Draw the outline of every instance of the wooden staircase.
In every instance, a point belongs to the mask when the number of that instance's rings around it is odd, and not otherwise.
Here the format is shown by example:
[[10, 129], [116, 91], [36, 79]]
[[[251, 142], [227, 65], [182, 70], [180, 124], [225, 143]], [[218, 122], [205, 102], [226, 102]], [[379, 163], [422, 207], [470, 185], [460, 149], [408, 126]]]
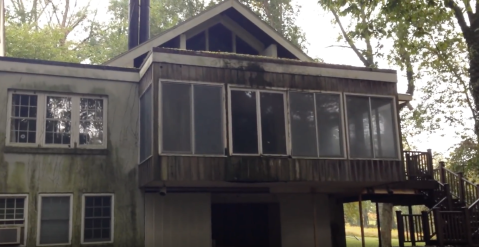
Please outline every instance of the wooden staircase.
[[462, 173], [456, 173], [446, 168], [443, 162], [440, 162], [439, 168], [434, 169], [432, 163], [432, 156], [430, 150], [426, 152], [404, 151], [405, 158], [406, 172], [409, 180], [432, 180], [436, 181], [438, 186], [433, 191], [419, 191], [424, 195], [425, 204], [430, 210], [421, 212], [421, 214], [402, 214], [401, 211], [396, 212], [398, 231], [398, 235], [400, 246], [405, 246], [405, 243], [411, 243], [412, 246], [416, 246], [416, 243], [425, 243], [426, 246], [479, 246], [479, 187], [464, 178]]

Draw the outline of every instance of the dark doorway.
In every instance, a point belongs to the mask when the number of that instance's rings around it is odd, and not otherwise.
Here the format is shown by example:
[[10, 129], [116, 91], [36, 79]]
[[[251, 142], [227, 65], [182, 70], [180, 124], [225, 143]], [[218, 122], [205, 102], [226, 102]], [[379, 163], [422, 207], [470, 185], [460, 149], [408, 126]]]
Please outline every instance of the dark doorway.
[[248, 204], [212, 204], [212, 237], [216, 247], [280, 247], [279, 205], [275, 204], [252, 203]]

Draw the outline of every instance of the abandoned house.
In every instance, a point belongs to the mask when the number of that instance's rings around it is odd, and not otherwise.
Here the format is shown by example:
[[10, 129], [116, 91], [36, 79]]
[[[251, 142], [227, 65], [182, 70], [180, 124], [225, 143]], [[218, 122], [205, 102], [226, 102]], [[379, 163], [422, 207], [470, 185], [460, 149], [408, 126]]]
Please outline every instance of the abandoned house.
[[[0, 246], [92, 246], [251, 247], [346, 246], [342, 203], [364, 199], [401, 205], [427, 204], [434, 211], [419, 216], [398, 214], [398, 225], [403, 231], [402, 242], [436, 241], [441, 243], [475, 241], [472, 235], [451, 236], [447, 222], [464, 222], [465, 216], [478, 211], [460, 211], [462, 216], [446, 213], [458, 205], [474, 208], [478, 193], [461, 177], [443, 168], [433, 170], [431, 152], [402, 152], [398, 106], [410, 100], [410, 96], [397, 93], [397, 76], [396, 71], [317, 63], [236, 0], [227, 0], [155, 37], [149, 37], [148, 0], [130, 1], [129, 50], [103, 65], [88, 65], [1, 57], [0, 65]], [[462, 224], [464, 233], [479, 226]], [[404, 227], [406, 221], [415, 226], [421, 223], [420, 227]]]

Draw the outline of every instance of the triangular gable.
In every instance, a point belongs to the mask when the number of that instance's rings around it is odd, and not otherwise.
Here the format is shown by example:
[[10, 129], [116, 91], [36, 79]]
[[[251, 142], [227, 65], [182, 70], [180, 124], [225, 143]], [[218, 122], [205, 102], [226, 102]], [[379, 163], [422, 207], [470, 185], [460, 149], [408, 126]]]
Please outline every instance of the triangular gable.
[[[186, 21], [181, 23], [174, 27], [165, 31], [132, 49], [116, 57], [105, 63], [105, 65], [127, 67], [132, 67], [134, 59], [144, 54], [149, 52], [152, 48], [160, 46], [169, 41], [193, 29], [213, 23], [217, 20], [225, 21], [225, 19], [220, 15], [225, 11], [232, 8], [234, 9], [251, 22], [278, 44], [292, 54], [298, 59], [304, 61], [311, 61], [313, 60], [301, 50], [294, 45], [275, 30], [268, 24], [260, 19], [252, 10], [235, 0], [227, 0]], [[243, 35], [252, 35], [248, 33], [243, 32]]]

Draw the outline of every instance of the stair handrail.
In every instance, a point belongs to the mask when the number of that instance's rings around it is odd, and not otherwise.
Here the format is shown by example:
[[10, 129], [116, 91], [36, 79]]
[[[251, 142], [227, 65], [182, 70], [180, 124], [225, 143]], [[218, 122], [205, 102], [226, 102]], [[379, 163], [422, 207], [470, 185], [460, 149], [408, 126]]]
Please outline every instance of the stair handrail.
[[457, 198], [467, 206], [475, 202], [479, 197], [479, 187], [465, 178], [462, 172], [457, 173], [445, 167], [445, 162], [439, 162], [440, 176], [440, 183], [444, 184], [446, 183], [450, 184], [450, 191], [453, 196]]

